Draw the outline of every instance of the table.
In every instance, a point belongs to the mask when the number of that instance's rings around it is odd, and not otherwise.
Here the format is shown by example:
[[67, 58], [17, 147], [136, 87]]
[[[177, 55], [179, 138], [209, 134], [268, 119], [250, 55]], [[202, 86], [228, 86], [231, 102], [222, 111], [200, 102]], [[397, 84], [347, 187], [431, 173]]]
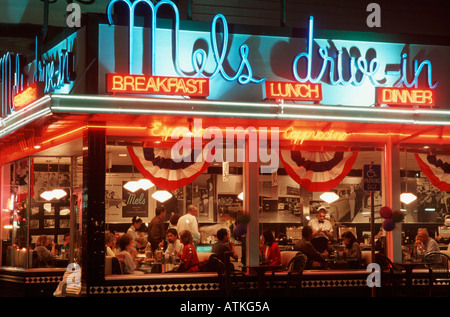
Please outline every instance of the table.
[[256, 265], [242, 266], [243, 269], [246, 269], [251, 270], [257, 273], [258, 279], [258, 289], [259, 295], [261, 298], [264, 294], [264, 281], [265, 273], [268, 271], [273, 271], [280, 270], [284, 267], [281, 265], [275, 266], [271, 266], [262, 264], [260, 265]]
[[179, 262], [178, 264], [174, 264], [161, 261], [149, 261], [147, 260], [142, 262], [138, 270], [142, 271], [145, 273], [165, 273], [170, 271], [179, 267]]
[[332, 257], [330, 258], [325, 259], [325, 261], [328, 265], [328, 268], [333, 269], [358, 269], [359, 262], [358, 259], [350, 258], [347, 259], [339, 258]]
[[68, 266], [69, 262], [69, 261], [66, 257], [56, 256], [52, 259], [51, 263], [51, 267], [52, 266], [60, 268], [64, 268]]
[[394, 262], [394, 264], [401, 266], [404, 270], [405, 268], [406, 285], [409, 293], [412, 294], [412, 273], [413, 269], [421, 267], [425, 267], [426, 263], [421, 259], [419, 260], [404, 260], [401, 262]]

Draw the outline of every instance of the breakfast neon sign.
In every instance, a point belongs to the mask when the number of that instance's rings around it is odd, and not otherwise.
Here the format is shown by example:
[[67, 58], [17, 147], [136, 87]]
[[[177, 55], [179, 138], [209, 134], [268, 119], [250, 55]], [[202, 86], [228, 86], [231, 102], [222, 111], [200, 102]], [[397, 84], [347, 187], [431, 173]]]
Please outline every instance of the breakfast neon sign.
[[181, 95], [199, 97], [207, 97], [209, 94], [209, 79], [203, 78], [170, 77], [161, 76], [113, 74], [109, 73], [107, 76], [107, 91], [111, 93], [147, 94], [160, 94]]

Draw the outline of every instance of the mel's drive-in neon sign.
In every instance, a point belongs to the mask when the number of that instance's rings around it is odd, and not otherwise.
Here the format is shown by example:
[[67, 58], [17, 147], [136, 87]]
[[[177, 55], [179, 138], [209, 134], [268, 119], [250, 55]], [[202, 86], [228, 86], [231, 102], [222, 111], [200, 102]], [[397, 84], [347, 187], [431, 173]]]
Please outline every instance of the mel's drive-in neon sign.
[[[172, 8], [174, 18], [173, 37], [173, 67], [180, 78], [187, 77], [213, 79], [217, 76], [221, 76], [225, 81], [235, 81], [243, 85], [264, 83], [263, 94], [265, 99], [304, 100], [317, 102], [322, 99], [322, 82], [333, 86], [342, 85], [362, 86], [365, 81], [370, 81], [374, 87], [381, 87], [385, 86], [379, 60], [376, 56], [369, 61], [363, 56], [356, 58], [352, 56], [344, 62], [344, 53], [342, 49], [332, 50], [322, 47], [318, 49], [319, 59], [313, 61], [314, 23], [312, 16], [309, 22], [308, 43], [307, 52], [302, 52], [295, 57], [292, 63], [292, 73], [296, 81], [289, 82], [277, 81], [270, 81], [265, 78], [255, 78], [254, 71], [249, 59], [251, 51], [247, 44], [242, 44], [236, 52], [240, 59], [234, 74], [228, 74], [223, 65], [227, 62], [229, 42], [228, 24], [224, 15], [218, 14], [212, 19], [210, 34], [210, 47], [206, 50], [202, 48], [193, 50], [191, 58], [192, 64], [190, 70], [183, 70], [180, 64], [180, 22], [178, 8], [172, 1], [163, 0], [155, 4], [147, 0], [112, 0], [109, 4], [107, 10], [109, 22], [113, 24], [112, 12], [114, 4], [118, 3], [127, 4], [129, 17], [128, 34], [128, 68], [131, 76], [136, 61], [134, 52], [135, 46], [135, 9], [138, 4], [146, 4], [150, 10], [151, 23], [151, 32], [149, 40], [151, 69], [154, 70], [158, 48], [155, 41], [157, 13], [162, 5]], [[432, 80], [432, 65], [429, 60], [413, 61], [414, 66], [412, 74], [408, 74], [408, 54], [402, 53], [399, 76], [394, 87], [384, 93], [385, 97], [390, 94], [390, 98], [381, 99], [377, 97], [377, 102], [397, 104], [428, 105], [434, 105], [434, 90], [438, 84]], [[164, 81], [158, 89], [154, 83], [162, 78], [156, 78], [149, 84], [149, 93], [171, 93], [176, 94], [181, 91], [186, 95], [195, 96], [199, 90], [199, 86], [195, 89], [188, 89], [184, 81], [177, 81], [172, 78]], [[116, 85], [110, 80], [112, 75], [108, 73], [107, 91], [119, 93], [142, 93], [146, 89], [136, 89], [136, 82], [134, 77], [129, 77], [127, 89], [124, 74], [116, 78]], [[411, 92], [415, 96], [411, 98], [396, 98], [404, 93], [399, 89], [406, 88], [419, 88], [419, 77], [424, 76], [425, 70], [427, 74], [426, 82], [428, 87], [426, 95], [423, 100], [419, 96], [420, 92]], [[212, 72], [205, 72], [210, 61], [207, 51], [211, 53], [215, 64]], [[320, 70], [314, 74], [313, 67], [313, 62], [320, 65]], [[300, 73], [301, 64], [305, 65], [307, 69]], [[432, 95], [433, 103], [429, 102], [428, 93]], [[217, 32], [220, 28], [222, 36], [218, 37]], [[171, 88], [166, 85], [170, 80]], [[141, 76], [142, 81], [148, 80]]]
[[[113, 24], [112, 10], [115, 4], [126, 5], [129, 20], [128, 31], [128, 73], [115, 74], [111, 73], [107, 74], [107, 91], [111, 93], [144, 94], [154, 95], [165, 94], [181, 95], [206, 98], [213, 87], [209, 87], [210, 80], [220, 77], [227, 82], [235, 82], [241, 85], [261, 84], [264, 99], [302, 100], [318, 102], [322, 99], [322, 85], [359, 87], [367, 83], [377, 88], [376, 102], [382, 104], [432, 106], [436, 104], [435, 93], [438, 82], [433, 80], [431, 60], [413, 59], [411, 67], [407, 53], [402, 52], [398, 59], [399, 71], [393, 87], [386, 87], [386, 77], [389, 71], [381, 69], [383, 54], [376, 52], [371, 59], [361, 54], [358, 58], [345, 52], [347, 48], [324, 47], [320, 45], [316, 52], [313, 48], [317, 42], [314, 38], [314, 19], [310, 17], [306, 51], [298, 53], [291, 63], [292, 81], [273, 81], [261, 76], [255, 76], [256, 72], [251, 63], [252, 49], [245, 43], [235, 49], [229, 37], [228, 24], [224, 15], [218, 14], [212, 19], [208, 47], [192, 49], [180, 44], [180, 20], [178, 8], [172, 1], [162, 0], [155, 4], [148, 0], [113, 0], [108, 3], [107, 12], [109, 23]], [[0, 57], [1, 85], [2, 98], [1, 117], [18, 110], [14, 108], [14, 97], [35, 81], [44, 82], [44, 93], [48, 93], [75, 79], [73, 67], [74, 60], [71, 52], [61, 50], [53, 61], [42, 60], [36, 56], [38, 66], [34, 76], [27, 84], [23, 78], [20, 59], [8, 53]], [[154, 74], [157, 58], [168, 54], [157, 54], [159, 48], [156, 44], [156, 30], [157, 13], [161, 6], [169, 7], [173, 13], [173, 25], [171, 41], [172, 49], [172, 62], [176, 75], [168, 77], [163, 74]], [[149, 57], [150, 73], [136, 75], [133, 71], [136, 63], [135, 44], [135, 10], [138, 5], [147, 5], [151, 20], [148, 42], [144, 45], [150, 49]], [[191, 51], [191, 65], [180, 65], [180, 55]], [[419, 78], [422, 82], [419, 88]]]

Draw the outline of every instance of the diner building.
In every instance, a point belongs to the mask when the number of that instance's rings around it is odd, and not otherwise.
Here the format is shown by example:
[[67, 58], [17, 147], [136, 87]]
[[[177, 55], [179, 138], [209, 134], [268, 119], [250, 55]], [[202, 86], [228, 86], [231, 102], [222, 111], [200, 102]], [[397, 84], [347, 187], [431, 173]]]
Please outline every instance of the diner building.
[[[335, 244], [342, 245], [341, 233], [351, 230], [361, 244], [366, 265], [372, 263], [375, 245], [393, 262], [401, 262], [405, 249], [413, 244], [418, 228], [425, 227], [446, 251], [450, 230], [445, 224], [450, 217], [450, 46], [374, 33], [342, 32], [318, 28], [321, 22], [312, 16], [300, 22], [301, 28], [273, 27], [244, 27], [228, 23], [226, 14], [218, 13], [206, 22], [181, 19], [177, 2], [166, 0], [155, 2], [112, 0], [105, 5], [105, 14], [85, 14], [82, 25], [54, 41], [51, 47], [37, 45], [34, 58], [8, 53], [1, 56], [0, 179], [1, 235], [0, 286], [2, 295], [52, 295], [63, 278], [80, 271], [82, 294], [89, 296], [187, 294], [213, 296], [223, 294], [223, 282], [216, 272], [117, 274], [105, 252], [105, 233], [112, 232], [117, 238], [126, 232], [136, 216], [144, 221], [140, 229], [144, 236], [158, 206], [166, 207], [165, 227], [173, 215], [183, 216], [191, 203], [198, 208], [197, 218], [201, 235], [196, 247], [198, 254], [209, 253], [218, 229], [228, 228], [239, 255], [235, 268], [260, 264], [260, 237], [263, 231], [272, 230], [281, 251], [290, 251], [302, 237], [302, 228], [315, 218], [319, 207], [324, 206], [334, 229]], [[357, 270], [332, 269], [304, 271], [301, 283], [303, 296], [339, 291], [370, 296], [365, 266]], [[60, 250], [54, 267], [39, 267], [34, 251], [45, 234]], [[288, 274], [271, 274], [268, 294], [276, 294], [288, 280]], [[257, 278], [247, 274], [233, 276], [233, 284], [245, 283], [248, 291], [257, 293]], [[387, 207], [400, 217], [395, 221], [379, 212]], [[399, 197], [407, 192], [416, 198], [411, 202], [402, 202]], [[66, 251], [61, 248], [67, 235], [71, 237]], [[413, 286], [421, 287], [420, 275]], [[334, 193], [334, 201], [323, 196]]]

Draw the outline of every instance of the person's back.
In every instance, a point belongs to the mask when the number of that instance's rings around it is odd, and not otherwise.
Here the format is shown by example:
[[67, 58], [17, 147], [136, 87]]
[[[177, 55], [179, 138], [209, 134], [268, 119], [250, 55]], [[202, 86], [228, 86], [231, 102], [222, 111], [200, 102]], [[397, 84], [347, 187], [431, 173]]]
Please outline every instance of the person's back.
[[54, 259], [54, 254], [50, 252], [47, 248], [47, 247], [41, 245], [36, 247], [35, 250], [37, 254], [39, 262], [44, 264], [47, 265]]
[[191, 205], [189, 206], [188, 207], [188, 211], [184, 216], [180, 217], [177, 223], [177, 231], [180, 233], [185, 230], [188, 230], [191, 234], [193, 238], [194, 243], [196, 243], [200, 238], [200, 234], [198, 230], [198, 225], [196, 217], [198, 210], [195, 206]]
[[152, 250], [153, 252], [159, 248], [159, 244], [164, 240], [165, 234], [164, 219], [166, 212], [165, 208], [161, 206], [156, 208], [155, 212], [155, 216], [151, 221], [148, 228], [148, 240], [151, 244]]
[[313, 266], [313, 262], [319, 262], [323, 266], [325, 263], [324, 259], [320, 253], [316, 250], [314, 246], [310, 241], [312, 238], [312, 227], [307, 226], [302, 229], [302, 239], [294, 245], [294, 250], [301, 252], [307, 256], [307, 260], [306, 269], [311, 269]]

